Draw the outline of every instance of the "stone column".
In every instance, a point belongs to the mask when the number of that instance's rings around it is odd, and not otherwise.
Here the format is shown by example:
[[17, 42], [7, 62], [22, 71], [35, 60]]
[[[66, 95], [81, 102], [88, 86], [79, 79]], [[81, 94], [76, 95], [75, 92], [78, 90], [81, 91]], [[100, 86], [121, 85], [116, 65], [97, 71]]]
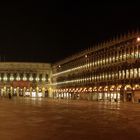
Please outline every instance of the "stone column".
[[30, 87], [30, 97], [32, 97], [32, 87]]
[[45, 88], [43, 86], [42, 91], [42, 95], [43, 93], [42, 97], [45, 97]]
[[73, 101], [74, 97], [74, 93], [71, 93], [71, 98]]
[[10, 87], [10, 93], [12, 97], [13, 95], [13, 87]]
[[132, 95], [132, 103], [136, 102], [134, 100], [134, 96], [135, 94], [133, 90]]
[[23, 97], [25, 97], [26, 87], [24, 87], [23, 90]]
[[19, 87], [16, 88], [17, 97], [19, 97]]
[[123, 91], [123, 102], [126, 102], [126, 91]]
[[36, 87], [36, 97], [38, 97], [39, 89], [40, 88]]

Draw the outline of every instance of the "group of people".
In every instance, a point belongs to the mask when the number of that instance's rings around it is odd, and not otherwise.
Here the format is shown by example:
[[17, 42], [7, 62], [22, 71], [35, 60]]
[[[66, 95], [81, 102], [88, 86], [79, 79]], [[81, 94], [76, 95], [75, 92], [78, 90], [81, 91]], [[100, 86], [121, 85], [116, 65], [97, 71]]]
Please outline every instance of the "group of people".
[[12, 96], [10, 92], [5, 96], [1, 95], [1, 94], [0, 92], [0, 97], [8, 97], [10, 100], [12, 97]]

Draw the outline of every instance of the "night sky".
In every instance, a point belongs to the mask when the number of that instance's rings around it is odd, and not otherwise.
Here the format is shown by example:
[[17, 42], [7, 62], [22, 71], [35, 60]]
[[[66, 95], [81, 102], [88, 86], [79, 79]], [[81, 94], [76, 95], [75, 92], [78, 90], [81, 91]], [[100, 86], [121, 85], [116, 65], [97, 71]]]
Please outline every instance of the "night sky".
[[134, 5], [116, 4], [113, 5], [109, 4], [103, 5], [99, 5], [91, 3], [71, 3], [61, 2], [52, 1], [51, 3], [41, 4], [34, 6], [29, 4], [3, 5], [0, 6], [0, 61], [14, 61], [37, 62], [49, 62], [53, 63], [63, 59], [68, 56], [85, 49], [99, 42], [106, 40], [111, 39], [114, 35], [127, 32], [129, 30], [140, 28], [140, 12], [139, 5], [133, 4]]

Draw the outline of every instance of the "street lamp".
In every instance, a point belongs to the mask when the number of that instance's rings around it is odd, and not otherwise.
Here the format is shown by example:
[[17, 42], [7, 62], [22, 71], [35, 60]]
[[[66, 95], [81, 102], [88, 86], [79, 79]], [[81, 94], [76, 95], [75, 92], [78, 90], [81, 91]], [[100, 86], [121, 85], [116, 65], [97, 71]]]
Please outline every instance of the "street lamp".
[[140, 42], [140, 37], [137, 37], [137, 42]]

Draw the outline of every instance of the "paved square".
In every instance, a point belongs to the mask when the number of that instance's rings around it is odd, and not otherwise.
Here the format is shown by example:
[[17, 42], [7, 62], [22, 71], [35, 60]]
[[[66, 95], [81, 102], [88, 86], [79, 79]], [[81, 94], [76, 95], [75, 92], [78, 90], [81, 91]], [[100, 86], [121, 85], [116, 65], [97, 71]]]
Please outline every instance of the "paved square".
[[10, 99], [12, 100], [0, 98], [0, 140], [94, 140], [99, 140], [103, 139], [118, 140], [140, 139], [140, 104], [124, 103], [112, 103], [84, 101], [79, 101], [57, 100], [28, 98]]

